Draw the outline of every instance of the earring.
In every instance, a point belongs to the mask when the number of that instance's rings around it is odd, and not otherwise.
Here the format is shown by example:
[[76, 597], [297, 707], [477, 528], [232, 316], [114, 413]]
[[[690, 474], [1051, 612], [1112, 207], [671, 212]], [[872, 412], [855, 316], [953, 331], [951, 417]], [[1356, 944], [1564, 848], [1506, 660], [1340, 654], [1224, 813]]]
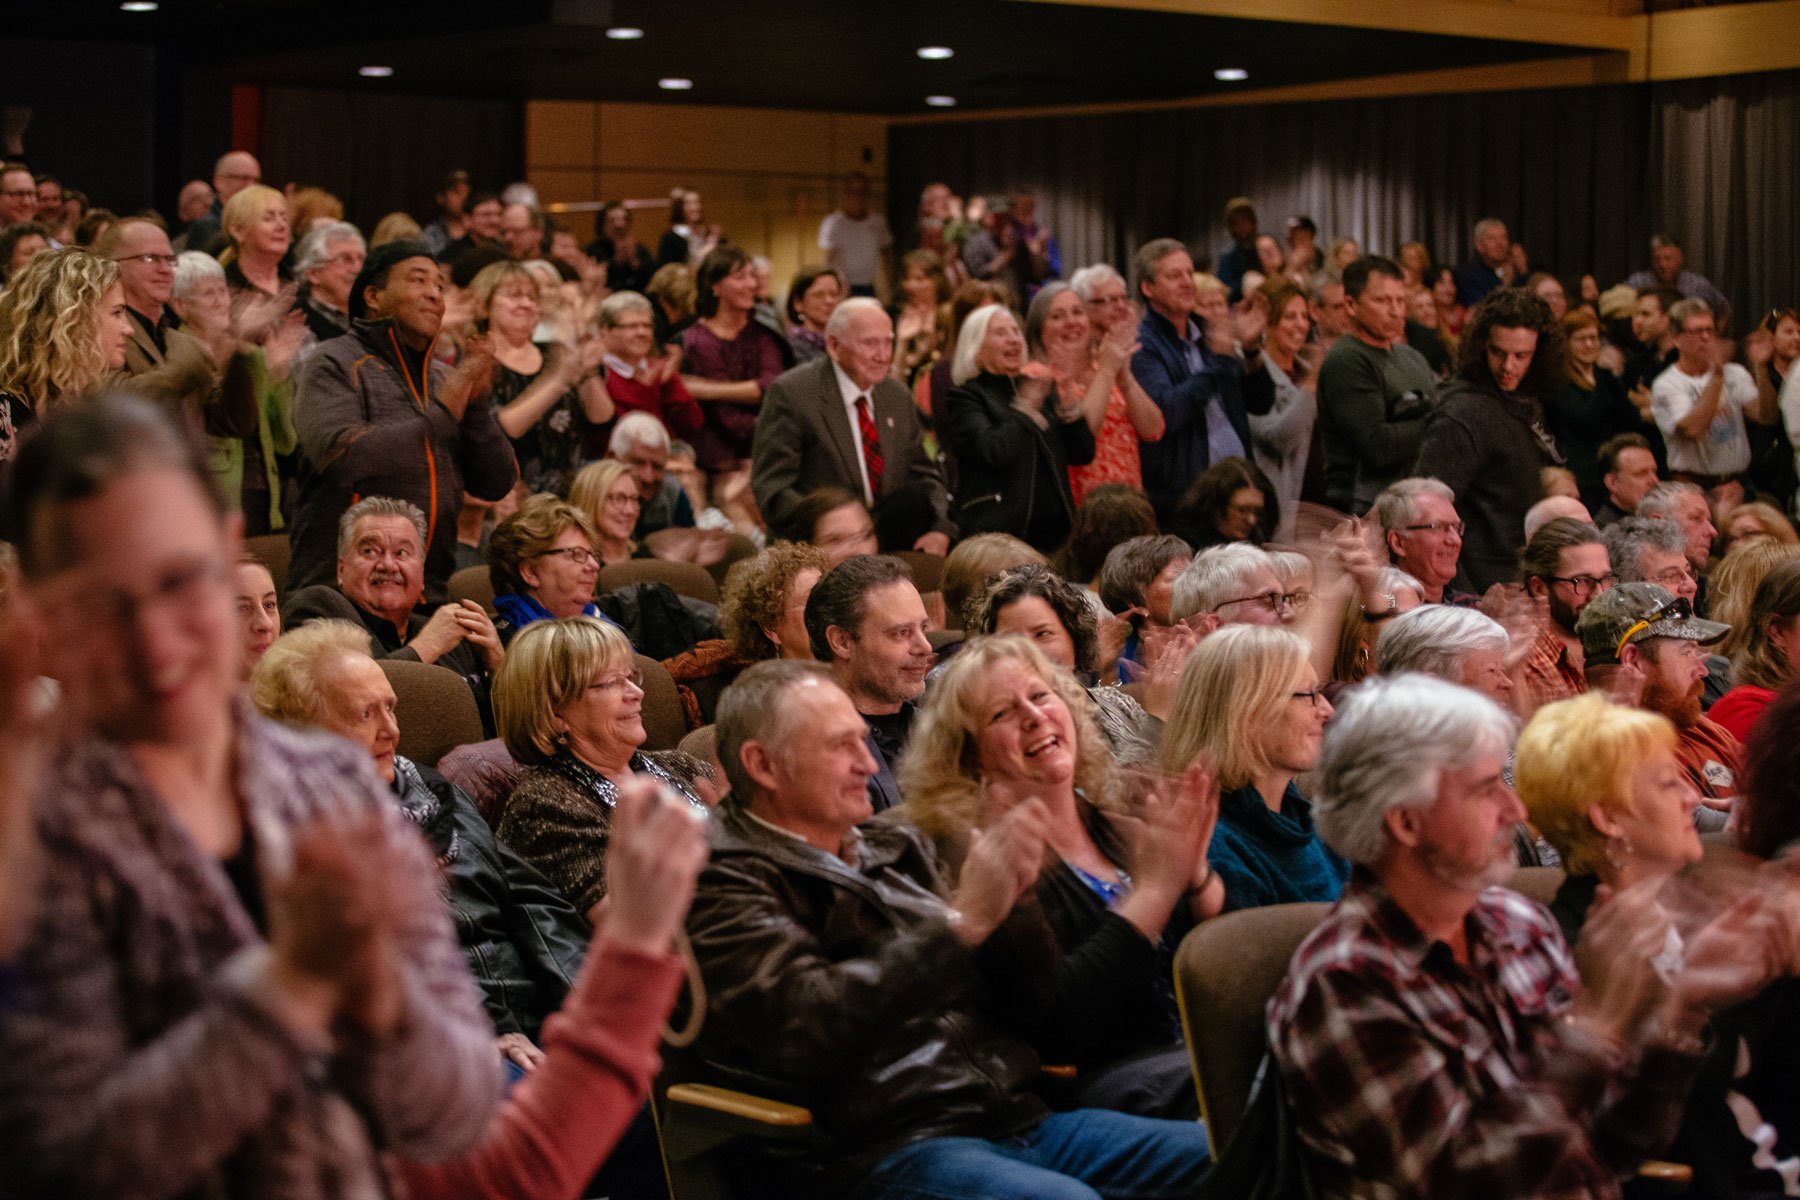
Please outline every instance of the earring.
[[1628, 839], [1622, 836], [1608, 839], [1605, 849], [1605, 857], [1614, 871], [1622, 871], [1633, 853], [1633, 849]]

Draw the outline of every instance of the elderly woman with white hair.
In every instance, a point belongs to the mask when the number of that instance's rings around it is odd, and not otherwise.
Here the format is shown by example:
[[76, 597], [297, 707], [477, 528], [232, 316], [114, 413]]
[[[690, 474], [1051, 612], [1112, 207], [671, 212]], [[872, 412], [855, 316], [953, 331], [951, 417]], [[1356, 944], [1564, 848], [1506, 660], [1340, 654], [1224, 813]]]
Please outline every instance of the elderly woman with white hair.
[[1034, 299], [1026, 318], [1026, 334], [1033, 356], [1051, 367], [1059, 396], [1066, 405], [1079, 402], [1097, 442], [1093, 462], [1070, 468], [1071, 495], [1078, 506], [1091, 488], [1110, 482], [1143, 488], [1139, 443], [1160, 441], [1166, 424], [1164, 414], [1133, 376], [1130, 365], [1138, 349], [1137, 322], [1123, 277], [1109, 265], [1099, 264], [1079, 269], [1067, 284], [1047, 283]]
[[1081, 405], [1059, 403], [1049, 367], [1027, 362], [1025, 337], [1013, 312], [996, 304], [974, 311], [959, 334], [951, 373], [953, 382], [939, 426], [941, 439], [958, 464], [959, 482], [955, 520], [964, 535], [985, 532], [1009, 532], [1045, 553], [1057, 549], [1070, 533], [1075, 509], [1067, 470], [1094, 461], [1095, 438]]
[[365, 260], [366, 242], [355, 226], [345, 221], [333, 220], [314, 228], [301, 239], [295, 251], [293, 271], [300, 284], [296, 304], [304, 316], [307, 329], [315, 340], [320, 342], [348, 333], [350, 328], [349, 303], [351, 290]]
[[1377, 669], [1382, 676], [1416, 671], [1473, 689], [1502, 705], [1508, 705], [1514, 689], [1508, 662], [1510, 639], [1504, 627], [1478, 610], [1442, 605], [1424, 605], [1398, 616], [1382, 630], [1374, 646]]

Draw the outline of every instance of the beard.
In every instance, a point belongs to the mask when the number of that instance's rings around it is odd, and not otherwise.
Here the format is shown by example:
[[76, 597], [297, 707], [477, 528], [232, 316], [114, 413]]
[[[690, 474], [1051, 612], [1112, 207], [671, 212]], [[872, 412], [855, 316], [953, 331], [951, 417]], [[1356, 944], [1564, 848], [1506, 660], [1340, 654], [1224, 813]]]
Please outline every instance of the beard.
[[1684, 730], [1696, 724], [1702, 714], [1703, 682], [1696, 682], [1685, 690], [1679, 690], [1654, 680], [1647, 680], [1642, 699], [1642, 708], [1665, 716], [1679, 728]]
[[1503, 885], [1512, 877], [1516, 865], [1513, 858], [1512, 835], [1510, 829], [1498, 834], [1487, 858], [1458, 856], [1430, 846], [1420, 848], [1423, 863], [1429, 873], [1447, 887], [1460, 891], [1479, 893], [1492, 886]]
[[1563, 601], [1553, 588], [1547, 594], [1549, 612], [1555, 625], [1566, 634], [1573, 636], [1580, 610]]

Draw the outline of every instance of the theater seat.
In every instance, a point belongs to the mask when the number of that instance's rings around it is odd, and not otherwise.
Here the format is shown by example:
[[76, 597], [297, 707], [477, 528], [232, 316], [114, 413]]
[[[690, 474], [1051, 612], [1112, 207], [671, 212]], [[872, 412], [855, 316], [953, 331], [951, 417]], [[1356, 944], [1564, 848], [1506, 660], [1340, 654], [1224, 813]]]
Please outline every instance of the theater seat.
[[635, 559], [603, 567], [598, 575], [597, 592], [602, 594], [637, 583], [652, 582], [665, 583], [678, 594], [717, 605], [719, 598], [719, 587], [707, 570], [694, 564], [656, 559]]
[[273, 580], [279, 600], [284, 600], [287, 593], [287, 578], [291, 556], [291, 545], [289, 536], [285, 533], [245, 538], [244, 549], [267, 568]]
[[1519, 867], [1505, 886], [1547, 907], [1552, 902], [1565, 877], [1565, 873], [1560, 867]]
[[399, 738], [398, 753], [423, 765], [435, 767], [440, 759], [454, 747], [482, 741], [485, 736], [473, 693], [462, 677], [444, 667], [411, 660], [390, 658], [377, 660], [395, 693]]
[[490, 614], [494, 612], [494, 590], [489, 569], [485, 564], [456, 570], [449, 578], [446, 587], [447, 599], [452, 602], [467, 599], [473, 600]]
[[644, 693], [642, 715], [647, 737], [642, 749], [648, 751], [675, 749], [688, 731], [684, 710], [677, 686], [666, 668], [659, 661], [637, 653], [633, 658], [644, 677]]

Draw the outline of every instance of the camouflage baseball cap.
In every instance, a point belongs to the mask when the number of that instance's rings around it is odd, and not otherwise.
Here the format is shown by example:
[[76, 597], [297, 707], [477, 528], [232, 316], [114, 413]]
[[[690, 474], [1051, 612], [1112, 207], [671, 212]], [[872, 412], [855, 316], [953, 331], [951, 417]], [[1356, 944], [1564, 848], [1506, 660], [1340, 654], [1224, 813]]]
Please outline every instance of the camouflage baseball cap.
[[1730, 626], [1694, 617], [1690, 602], [1653, 583], [1635, 582], [1618, 585], [1590, 601], [1578, 618], [1575, 631], [1581, 642], [1586, 663], [1602, 665], [1618, 664], [1624, 645], [1653, 638], [1678, 638], [1710, 646], [1728, 634]]

